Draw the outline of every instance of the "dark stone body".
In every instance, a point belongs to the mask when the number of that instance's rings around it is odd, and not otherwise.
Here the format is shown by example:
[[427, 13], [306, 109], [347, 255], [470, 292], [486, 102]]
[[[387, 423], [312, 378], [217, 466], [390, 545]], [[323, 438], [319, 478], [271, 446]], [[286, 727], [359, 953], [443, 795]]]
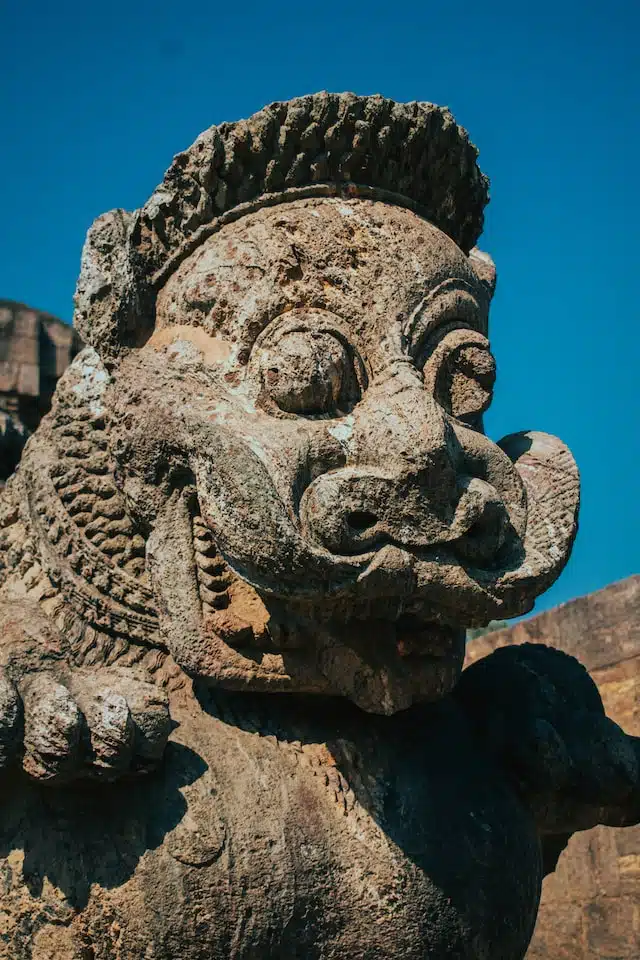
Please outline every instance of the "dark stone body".
[[[171, 706], [180, 723], [169, 746], [163, 769], [149, 779], [116, 784], [108, 790], [87, 784], [54, 790], [22, 780], [2, 792], [2, 879], [13, 925], [0, 933], [0, 942], [14, 960], [49, 957], [108, 960], [204, 960], [312, 958], [452, 958], [518, 960], [524, 956], [535, 920], [541, 877], [540, 847], [531, 818], [502, 775], [478, 746], [453, 699], [388, 718], [370, 718], [345, 702], [268, 696], [203, 694], [203, 707], [182, 695], [183, 703]], [[9, 852], [25, 849], [23, 866]]]

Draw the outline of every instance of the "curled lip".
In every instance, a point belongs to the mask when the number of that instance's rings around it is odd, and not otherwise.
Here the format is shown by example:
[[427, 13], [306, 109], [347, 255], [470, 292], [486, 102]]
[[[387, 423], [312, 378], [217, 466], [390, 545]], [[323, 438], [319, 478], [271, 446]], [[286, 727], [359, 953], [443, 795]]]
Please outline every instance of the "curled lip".
[[418, 562], [443, 562], [460, 564], [460, 560], [455, 558], [451, 547], [456, 541], [449, 541], [427, 547], [417, 548], [397, 543], [389, 537], [386, 542], [379, 542], [374, 549], [346, 555], [334, 553], [324, 548], [319, 548], [314, 545], [311, 546], [311, 551], [324, 560], [342, 566], [346, 565], [359, 571], [358, 582], [362, 582], [369, 578], [379, 568], [392, 565], [397, 569], [401, 562], [402, 567], [412, 567]]
[[390, 542], [381, 546], [376, 550], [352, 556], [352, 559], [364, 565], [364, 569], [358, 574], [358, 582], [363, 583], [379, 572], [384, 569], [392, 569], [397, 572], [401, 569], [415, 573], [419, 564], [436, 563], [454, 565], [463, 569], [470, 574], [477, 572], [476, 566], [464, 562], [460, 557], [455, 554], [453, 548], [455, 541], [443, 543], [424, 548], [412, 548]]

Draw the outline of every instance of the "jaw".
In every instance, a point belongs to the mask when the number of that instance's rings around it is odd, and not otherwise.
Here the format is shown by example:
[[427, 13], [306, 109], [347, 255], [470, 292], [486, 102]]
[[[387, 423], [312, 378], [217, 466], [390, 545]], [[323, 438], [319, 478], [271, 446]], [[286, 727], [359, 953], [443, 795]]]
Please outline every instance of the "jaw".
[[[236, 689], [300, 692], [347, 696], [366, 710], [389, 714], [420, 700], [433, 700], [446, 695], [454, 687], [462, 667], [465, 628], [529, 611], [535, 597], [555, 579], [567, 560], [575, 531], [578, 490], [577, 472], [569, 451], [554, 438], [534, 434], [512, 437], [504, 444], [526, 487], [528, 519], [523, 537], [513, 537], [510, 549], [487, 570], [462, 566], [448, 545], [415, 552], [391, 545], [357, 556], [335, 557], [305, 541], [288, 516], [275, 508], [264, 515], [265, 487], [258, 486], [247, 502], [252, 528], [244, 531], [239, 516], [224, 516], [225, 500], [216, 484], [196, 482], [198, 494], [175, 490], [157, 513], [148, 543], [149, 568], [159, 604], [162, 629], [175, 660], [193, 677]], [[556, 497], [554, 486], [561, 470], [564, 478], [563, 497]]]
[[[400, 597], [365, 599], [347, 591], [333, 597], [275, 597], [260, 592], [235, 574], [219, 555], [208, 528], [193, 513], [185, 496], [175, 493], [158, 519], [147, 545], [148, 564], [158, 602], [162, 629], [173, 658], [188, 674], [204, 682], [232, 689], [275, 692], [302, 692], [347, 697], [368, 712], [390, 714], [421, 701], [438, 699], [452, 690], [463, 666], [465, 630], [416, 613], [407, 613]], [[378, 576], [367, 587], [381, 584]]]

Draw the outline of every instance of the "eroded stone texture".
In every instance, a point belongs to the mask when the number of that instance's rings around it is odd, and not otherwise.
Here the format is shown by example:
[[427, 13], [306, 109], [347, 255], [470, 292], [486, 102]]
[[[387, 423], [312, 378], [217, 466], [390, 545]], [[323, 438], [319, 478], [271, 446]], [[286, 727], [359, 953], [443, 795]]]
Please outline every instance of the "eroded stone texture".
[[575, 659], [538, 645], [495, 655], [460, 676], [466, 627], [526, 611], [562, 570], [575, 535], [579, 488], [577, 468], [567, 448], [551, 435], [527, 432], [493, 443], [482, 429], [496, 374], [488, 338], [488, 310], [495, 283], [493, 263], [475, 248], [487, 187], [466, 133], [434, 105], [323, 94], [269, 107], [249, 120], [208, 130], [175, 163], [142, 211], [108, 213], [89, 231], [77, 293], [77, 323], [88, 344], [61, 379], [51, 408], [0, 501], [0, 740], [4, 770], [0, 838], [4, 889], [0, 944], [16, 960], [58, 949], [75, 958], [258, 958], [523, 958], [535, 920], [542, 872], [561, 834], [598, 822], [622, 824], [640, 817], [637, 743], [606, 718], [597, 689]]
[[[571, 836], [554, 872], [545, 879], [535, 934], [527, 955], [528, 960], [590, 960], [595, 957], [622, 960], [635, 960], [640, 954], [640, 826], [623, 830], [600, 826]], [[467, 662], [474, 662], [501, 646], [533, 641], [550, 643], [578, 657], [592, 672], [609, 715], [632, 735], [640, 737], [640, 577], [635, 576], [531, 619], [473, 641], [467, 648]]]

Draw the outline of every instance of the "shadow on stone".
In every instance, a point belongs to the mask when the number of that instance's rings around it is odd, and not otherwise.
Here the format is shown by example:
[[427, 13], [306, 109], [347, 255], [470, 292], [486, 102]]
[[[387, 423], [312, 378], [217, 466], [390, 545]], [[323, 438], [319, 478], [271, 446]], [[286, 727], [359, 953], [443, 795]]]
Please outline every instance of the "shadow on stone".
[[[451, 698], [432, 704], [423, 704], [389, 717], [367, 714], [345, 699], [316, 696], [232, 693], [227, 691], [199, 689], [198, 696], [203, 709], [220, 720], [249, 733], [275, 738], [278, 743], [300, 744], [303, 755], [325, 757], [324, 775], [330, 791], [344, 791], [345, 816], [358, 817], [358, 806], [370, 816], [387, 838], [416, 867], [416, 874], [427, 879], [429, 910], [450, 933], [451, 943], [463, 942], [465, 926], [482, 931], [488, 942], [499, 943], [504, 934], [504, 916], [511, 917], [513, 944], [525, 942], [533, 930], [542, 867], [538, 839], [532, 820], [502, 772], [479, 747], [463, 714]], [[513, 860], [529, 865], [516, 880], [505, 884], [504, 877], [513, 875]], [[485, 896], [495, 907], [487, 917]], [[533, 905], [529, 912], [522, 910], [523, 902]]]
[[[161, 845], [166, 835], [181, 822], [188, 807], [180, 789], [201, 777], [208, 766], [197, 753], [179, 744], [169, 743], [161, 770], [145, 778], [115, 783], [76, 782], [68, 787], [44, 787], [29, 781], [22, 775], [9, 775], [0, 782], [0, 792], [4, 795], [0, 805], [0, 859], [23, 855], [22, 876], [31, 896], [49, 900], [48, 887], [58, 888], [70, 907], [77, 910], [86, 907], [93, 884], [107, 889], [120, 886], [131, 877], [144, 853]], [[0, 889], [11, 886], [11, 876], [0, 877]]]

